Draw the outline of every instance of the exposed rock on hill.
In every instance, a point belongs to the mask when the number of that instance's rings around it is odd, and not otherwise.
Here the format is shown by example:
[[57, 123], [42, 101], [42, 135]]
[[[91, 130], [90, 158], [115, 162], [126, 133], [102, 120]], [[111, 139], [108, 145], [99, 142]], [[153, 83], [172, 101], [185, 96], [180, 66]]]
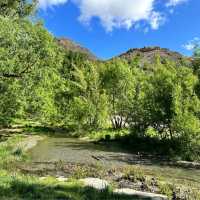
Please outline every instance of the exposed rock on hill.
[[59, 45], [60, 45], [66, 49], [68, 51], [76, 52], [84, 54], [90, 59], [95, 60], [97, 60], [97, 57], [88, 49], [84, 47], [83, 47], [77, 43], [69, 39], [64, 38], [61, 38], [57, 39]]
[[[162, 61], [167, 60], [174, 61], [178, 64], [183, 64], [190, 65], [191, 61], [192, 60], [188, 57], [184, 56], [178, 52], [172, 51], [166, 48], [156, 47], [158, 46], [154, 46], [150, 47], [138, 48], [133, 48], [122, 54], [111, 59], [119, 58], [124, 59], [130, 62], [136, 57], [140, 57], [140, 64], [142, 67], [145, 63], [147, 64], [151, 64], [155, 62], [156, 56], [160, 56], [161, 60]], [[69, 39], [64, 38], [60, 38], [58, 39], [57, 40], [59, 45], [63, 47], [68, 51], [76, 52], [84, 54], [91, 60], [99, 60], [90, 50], [73, 41]]]
[[138, 57], [139, 57], [142, 63], [140, 64], [149, 63], [147, 64], [155, 62], [156, 56], [160, 56], [161, 60], [161, 61], [168, 60], [177, 62], [178, 64], [182, 64], [183, 62], [189, 65], [191, 61], [190, 58], [187, 57], [177, 52], [172, 51], [166, 48], [156, 47], [146, 47], [142, 48], [135, 48], [131, 49], [117, 57], [128, 60], [129, 62], [132, 61], [133, 58]]

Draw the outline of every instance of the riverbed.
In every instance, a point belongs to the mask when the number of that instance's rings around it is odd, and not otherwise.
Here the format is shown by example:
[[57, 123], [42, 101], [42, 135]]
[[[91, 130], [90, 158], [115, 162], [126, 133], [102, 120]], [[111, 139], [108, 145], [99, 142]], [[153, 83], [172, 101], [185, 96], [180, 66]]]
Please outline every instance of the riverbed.
[[49, 137], [44, 140], [40, 141], [36, 146], [29, 151], [30, 158], [33, 163], [52, 163], [62, 161], [62, 163], [89, 164], [87, 165], [96, 164], [101, 165], [106, 168], [119, 167], [130, 165], [138, 166], [144, 169], [150, 175], [164, 176], [168, 178], [170, 182], [174, 180], [181, 182], [186, 180], [200, 185], [200, 170], [196, 169], [184, 169], [184, 168], [168, 166], [162, 159], [156, 159], [152, 156], [143, 156], [139, 154], [133, 154], [126, 149], [125, 147], [112, 143], [99, 144], [75, 138], [57, 137]]

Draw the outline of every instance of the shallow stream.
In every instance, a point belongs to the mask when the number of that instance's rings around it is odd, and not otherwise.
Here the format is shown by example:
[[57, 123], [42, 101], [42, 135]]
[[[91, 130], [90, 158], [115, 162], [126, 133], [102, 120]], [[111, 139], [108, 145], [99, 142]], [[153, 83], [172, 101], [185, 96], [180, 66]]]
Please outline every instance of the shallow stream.
[[91, 142], [86, 141], [75, 138], [55, 137], [51, 137], [39, 142], [38, 145], [29, 151], [32, 162], [39, 163], [52, 162], [56, 162], [61, 161], [64, 163], [93, 164], [97, 163], [106, 167], [119, 167], [129, 165], [137, 165], [142, 168], [143, 168], [151, 175], [158, 175], [168, 177], [166, 178], [182, 181], [186, 180], [194, 182], [200, 185], [200, 170], [194, 169], [186, 169], [168, 166], [163, 164], [161, 160], [155, 159], [150, 156], [142, 156], [138, 154], [133, 154], [128, 151], [122, 146], [113, 143], [103, 144], [98, 144]]

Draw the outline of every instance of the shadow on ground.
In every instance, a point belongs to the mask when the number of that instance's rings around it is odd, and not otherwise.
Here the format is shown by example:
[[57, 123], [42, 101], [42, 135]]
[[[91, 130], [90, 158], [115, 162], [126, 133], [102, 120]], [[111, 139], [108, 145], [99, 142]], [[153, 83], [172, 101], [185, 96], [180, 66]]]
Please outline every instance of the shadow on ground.
[[[14, 180], [10, 185], [10, 187], [4, 187], [0, 186], [0, 191], [1, 199], [14, 199], [19, 200], [17, 199], [34, 200], [142, 200], [141, 198], [137, 197], [130, 196], [124, 195], [120, 195], [114, 194], [108, 190], [102, 191], [98, 191], [94, 189], [88, 187], [84, 188], [79, 186], [70, 185], [50, 185], [30, 183], [23, 182], [18, 180]], [[150, 198], [146, 198], [144, 199], [148, 199]]]

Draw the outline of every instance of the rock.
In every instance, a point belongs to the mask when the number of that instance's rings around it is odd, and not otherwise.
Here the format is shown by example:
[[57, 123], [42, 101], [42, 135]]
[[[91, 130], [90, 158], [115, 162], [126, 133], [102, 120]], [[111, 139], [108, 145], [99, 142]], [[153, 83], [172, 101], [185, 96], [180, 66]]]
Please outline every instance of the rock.
[[58, 177], [55, 179], [60, 182], [64, 182], [68, 181], [68, 178], [66, 178], [62, 176]]
[[176, 164], [181, 167], [189, 168], [193, 168], [200, 169], [200, 163], [196, 162], [181, 161], [177, 161]]
[[118, 182], [122, 180], [124, 178], [124, 174], [122, 173], [116, 173], [112, 176], [114, 176], [113, 179], [113, 180]]
[[39, 180], [44, 180], [48, 177], [39, 177]]
[[164, 195], [151, 193], [138, 191], [132, 189], [126, 188], [121, 188], [123, 189], [118, 189], [114, 190], [114, 193], [119, 194], [131, 195], [140, 197], [141, 198], [149, 198], [153, 200], [167, 200], [168, 198], [168, 197]]
[[102, 190], [106, 189], [109, 185], [107, 181], [96, 178], [86, 178], [84, 179], [80, 179], [80, 181], [84, 183], [84, 186], [86, 186], [94, 188], [98, 190]]

